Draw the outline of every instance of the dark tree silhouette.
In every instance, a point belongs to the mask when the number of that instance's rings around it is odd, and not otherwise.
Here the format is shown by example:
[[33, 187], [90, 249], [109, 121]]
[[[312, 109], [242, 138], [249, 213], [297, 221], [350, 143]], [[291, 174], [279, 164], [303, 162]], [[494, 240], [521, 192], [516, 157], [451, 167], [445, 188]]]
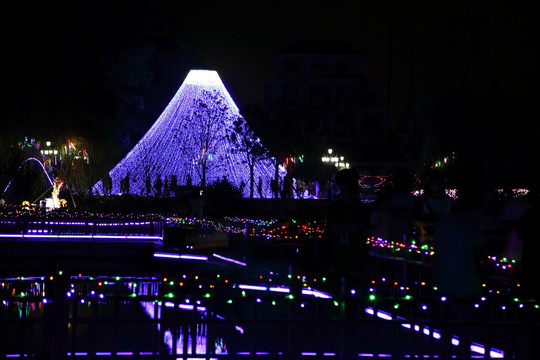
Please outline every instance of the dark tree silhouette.
[[[287, 158], [297, 158], [305, 154], [311, 148], [311, 136], [314, 130], [309, 122], [307, 108], [298, 104], [296, 101], [290, 100], [278, 99], [269, 110], [265, 110], [256, 106], [246, 108], [245, 116], [250, 123], [256, 125], [255, 129], [261, 136], [261, 140], [269, 149], [270, 154], [276, 159], [275, 174], [274, 182], [277, 185], [279, 177], [278, 174], [278, 165], [284, 163]], [[296, 163], [290, 162], [287, 168], [287, 174], [291, 174]], [[274, 186], [274, 196], [277, 198], [279, 194], [279, 186]]]
[[255, 135], [253, 131], [249, 128], [248, 124], [244, 118], [240, 117], [234, 122], [233, 127], [229, 128], [229, 138], [232, 145], [232, 151], [244, 154], [245, 158], [244, 163], [248, 165], [250, 175], [249, 186], [250, 191], [249, 194], [251, 200], [253, 198], [254, 190], [254, 169], [257, 162], [263, 159], [268, 159], [268, 151], [262, 144], [260, 138]]

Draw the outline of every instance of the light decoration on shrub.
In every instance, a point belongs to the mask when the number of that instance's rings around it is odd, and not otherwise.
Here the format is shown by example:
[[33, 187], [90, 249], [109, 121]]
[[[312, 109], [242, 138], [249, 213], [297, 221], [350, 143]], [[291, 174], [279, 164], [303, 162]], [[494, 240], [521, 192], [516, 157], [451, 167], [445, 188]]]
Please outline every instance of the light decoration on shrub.
[[530, 190], [526, 188], [514, 188], [516, 189], [512, 189], [513, 195], [513, 197], [525, 196], [526, 195], [530, 192]]
[[366, 244], [370, 246], [375, 249], [386, 249], [390, 251], [391, 255], [396, 255], [400, 253], [407, 252], [429, 257], [435, 254], [433, 245], [426, 243], [418, 245], [415, 240], [411, 240], [408, 244], [395, 241], [391, 241], [387, 240], [377, 237], [371, 236], [366, 239]]
[[359, 186], [364, 189], [377, 189], [381, 187], [388, 179], [386, 176], [382, 175], [378, 175], [360, 174], [359, 177]]
[[[174, 96], [157, 120], [143, 137], [125, 157], [109, 173], [112, 180], [112, 194], [121, 193], [121, 181], [129, 178], [129, 193], [138, 195], [146, 193], [147, 179], [153, 185], [159, 176], [164, 181], [170, 181], [175, 177], [178, 185], [200, 185], [203, 177], [200, 170], [203, 162], [205, 167], [205, 181], [206, 185], [225, 179], [238, 188], [243, 184], [243, 196], [248, 197], [250, 176], [245, 153], [237, 151], [239, 144], [233, 143], [229, 135], [233, 128], [233, 122], [241, 117], [239, 110], [225, 87], [216, 71], [206, 70], [191, 70]], [[262, 181], [263, 187], [262, 191], [263, 197], [271, 197], [270, 180], [274, 177], [275, 170], [272, 159], [259, 160], [254, 167], [254, 182]], [[94, 185], [94, 191], [104, 194], [102, 180]], [[255, 196], [259, 196], [259, 192], [255, 191]]]
[[457, 200], [458, 198], [458, 190], [456, 189], [445, 189], [445, 192], [446, 196], [447, 196], [453, 199], [453, 200]]

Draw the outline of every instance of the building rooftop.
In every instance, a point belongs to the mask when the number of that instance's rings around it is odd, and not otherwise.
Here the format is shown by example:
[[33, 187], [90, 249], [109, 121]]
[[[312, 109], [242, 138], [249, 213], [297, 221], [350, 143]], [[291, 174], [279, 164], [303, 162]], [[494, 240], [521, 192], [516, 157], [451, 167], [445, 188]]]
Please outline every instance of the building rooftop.
[[298, 40], [286, 46], [279, 52], [280, 54], [287, 53], [326, 54], [342, 54], [359, 55], [363, 54], [360, 50], [349, 43], [344, 41], [332, 40]]

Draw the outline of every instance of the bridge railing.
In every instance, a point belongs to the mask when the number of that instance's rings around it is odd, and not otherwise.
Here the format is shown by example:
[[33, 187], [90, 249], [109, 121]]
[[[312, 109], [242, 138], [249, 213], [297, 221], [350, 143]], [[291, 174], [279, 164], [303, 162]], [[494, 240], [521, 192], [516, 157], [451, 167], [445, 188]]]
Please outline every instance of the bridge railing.
[[18, 234], [22, 237], [35, 236], [84, 235], [92, 237], [112, 235], [121, 236], [146, 236], [163, 238], [164, 226], [164, 220], [131, 220], [119, 219], [117, 220], [67, 219], [12, 218], [2, 218], [0, 221], [0, 234]]

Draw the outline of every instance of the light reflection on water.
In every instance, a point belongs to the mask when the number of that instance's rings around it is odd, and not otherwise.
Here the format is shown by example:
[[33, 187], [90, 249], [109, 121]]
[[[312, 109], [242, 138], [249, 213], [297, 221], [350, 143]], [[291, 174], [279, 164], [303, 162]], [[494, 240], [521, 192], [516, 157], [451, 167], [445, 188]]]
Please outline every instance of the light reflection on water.
[[[208, 324], [200, 323], [192, 327], [188, 326], [180, 326], [175, 329], [179, 335], [176, 340], [176, 354], [183, 354], [184, 344], [185, 339], [187, 339], [187, 354], [191, 356], [193, 345], [193, 338], [195, 338], [195, 354], [206, 354], [207, 344], [207, 336]], [[175, 307], [176, 304], [171, 302], [141, 301], [140, 304], [150, 319], [161, 319], [162, 306], [169, 308]], [[167, 328], [164, 332], [164, 342], [172, 352], [174, 348], [174, 338], [173, 333], [174, 329]], [[215, 342], [215, 354], [227, 354], [226, 346], [223, 339], [218, 337]], [[188, 311], [199, 310], [202, 319], [206, 319], [207, 315], [206, 308], [202, 307], [194, 307], [190, 308], [181, 306], [184, 304], [178, 304], [178, 309], [183, 309]], [[158, 321], [156, 330], [160, 330], [161, 325]]]
[[[208, 316], [207, 307], [199, 304], [178, 304], [171, 301], [162, 302], [160, 297], [163, 291], [162, 281], [155, 278], [83, 277], [52, 277], [26, 278], [20, 277], [2, 280], [0, 290], [1, 305], [0, 314], [0, 331], [6, 335], [0, 342], [1, 354], [12, 356], [23, 355], [31, 348], [36, 350], [27, 354], [37, 354], [47, 353], [50, 346], [36, 339], [45, 338], [49, 327], [62, 320], [65, 331], [63, 335], [65, 341], [67, 354], [79, 356], [93, 354], [92, 349], [96, 349], [96, 354], [115, 354], [115, 349], [124, 354], [157, 354], [161, 345], [156, 342], [156, 334], [162, 334], [161, 344], [166, 344], [169, 353], [184, 354], [206, 354], [208, 347], [208, 324], [204, 323]], [[221, 336], [213, 336], [211, 341], [215, 344], [212, 352], [216, 354], [226, 354], [226, 344]], [[172, 311], [167, 312], [166, 330], [161, 331], [163, 313], [171, 308], [176, 310], [174, 317], [170, 317]], [[201, 322], [192, 322], [194, 313]], [[132, 345], [134, 339], [138, 339], [135, 350]], [[175, 296], [184, 296], [176, 291]], [[184, 323], [189, 318], [189, 324]]]

